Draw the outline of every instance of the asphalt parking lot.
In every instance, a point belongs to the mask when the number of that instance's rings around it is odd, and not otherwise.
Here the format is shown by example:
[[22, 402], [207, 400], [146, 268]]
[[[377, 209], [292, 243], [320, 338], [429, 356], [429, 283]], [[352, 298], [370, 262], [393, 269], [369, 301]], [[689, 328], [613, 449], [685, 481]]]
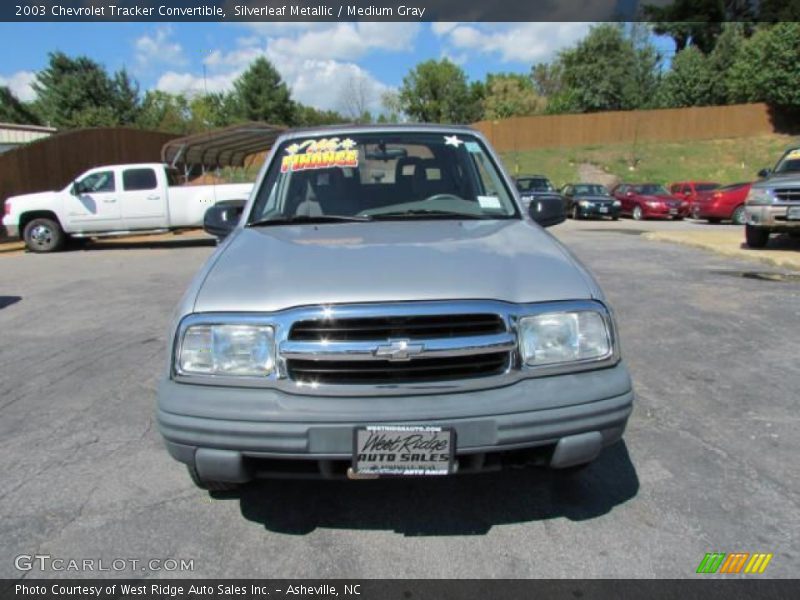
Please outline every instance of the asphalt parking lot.
[[637, 403], [624, 442], [606, 451], [580, 478], [536, 469], [431, 481], [323, 482], [266, 482], [233, 494], [211, 496], [193, 487], [182, 467], [167, 456], [153, 421], [154, 390], [165, 360], [165, 334], [170, 314], [191, 277], [214, 248], [203, 240], [106, 244], [88, 250], [46, 255], [10, 253], [0, 257], [0, 577], [77, 576], [73, 573], [15, 570], [14, 558], [22, 553], [81, 559], [193, 559], [193, 572], [123, 571], [79, 575], [171, 577], [518, 577], [692, 577], [705, 552], [765, 552], [775, 554], [764, 576], [796, 577], [800, 554], [800, 435], [798, 409], [800, 374], [800, 280], [758, 275], [785, 271], [688, 247], [644, 240], [642, 229], [694, 227], [686, 223], [587, 222], [561, 224], [552, 230], [593, 270], [616, 310], [626, 357], [636, 385]]

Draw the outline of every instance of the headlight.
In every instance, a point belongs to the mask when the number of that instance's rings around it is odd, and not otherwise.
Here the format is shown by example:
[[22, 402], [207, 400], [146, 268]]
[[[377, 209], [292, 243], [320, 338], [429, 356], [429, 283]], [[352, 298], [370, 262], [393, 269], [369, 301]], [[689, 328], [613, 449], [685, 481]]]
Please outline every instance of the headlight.
[[613, 206], [617, 207], [621, 206], [621, 201], [619, 200], [614, 200], [613, 202]]
[[605, 358], [612, 354], [612, 343], [606, 320], [600, 313], [593, 311], [550, 313], [521, 318], [519, 325], [519, 340], [521, 356], [525, 364], [531, 366], [545, 365]]
[[773, 197], [769, 190], [767, 189], [751, 187], [746, 199], [746, 203], [752, 205], [765, 205], [773, 203]]
[[588, 207], [592, 204], [590, 202], [585, 200], [582, 200], [578, 202], [579, 206], [580, 206], [584, 208]]
[[187, 328], [180, 343], [180, 353], [177, 359], [179, 372], [186, 374], [252, 376], [267, 376], [274, 370], [274, 329], [269, 326], [235, 325], [196, 325]]
[[646, 202], [647, 206], [648, 206], [652, 208], [657, 208], [659, 207], [661, 203], [656, 201], [648, 201]]

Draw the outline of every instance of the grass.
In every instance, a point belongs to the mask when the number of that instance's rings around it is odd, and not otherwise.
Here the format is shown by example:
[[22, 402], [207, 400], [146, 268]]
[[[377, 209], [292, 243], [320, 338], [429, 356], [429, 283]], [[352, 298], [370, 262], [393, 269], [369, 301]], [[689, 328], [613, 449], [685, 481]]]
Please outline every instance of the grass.
[[754, 180], [759, 169], [773, 166], [786, 146], [798, 140], [793, 136], [767, 135], [757, 137], [686, 142], [625, 144], [543, 149], [505, 153], [503, 159], [510, 172], [546, 174], [558, 188], [566, 183], [580, 181], [578, 169], [583, 162], [594, 165], [621, 181], [668, 183], [687, 180], [717, 181], [723, 184]]

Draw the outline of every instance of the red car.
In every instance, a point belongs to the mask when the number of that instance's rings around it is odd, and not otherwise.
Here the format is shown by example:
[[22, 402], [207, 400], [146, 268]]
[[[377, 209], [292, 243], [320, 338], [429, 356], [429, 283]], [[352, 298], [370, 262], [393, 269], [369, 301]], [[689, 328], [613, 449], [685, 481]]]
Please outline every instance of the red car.
[[695, 201], [719, 188], [721, 184], [714, 182], [692, 181], [682, 182], [674, 183], [670, 186], [669, 190], [672, 195], [678, 198], [685, 200], [691, 204]]
[[621, 202], [621, 214], [632, 216], [636, 221], [648, 218], [669, 218], [680, 220], [689, 215], [689, 202], [672, 196], [661, 184], [646, 183], [644, 184], [621, 184], [612, 189], [612, 195]]
[[693, 218], [706, 220], [710, 223], [718, 223], [723, 220], [731, 220], [734, 224], [741, 225], [745, 224], [745, 201], [752, 183], [737, 183], [722, 187], [708, 194], [702, 195], [691, 204], [691, 213]]

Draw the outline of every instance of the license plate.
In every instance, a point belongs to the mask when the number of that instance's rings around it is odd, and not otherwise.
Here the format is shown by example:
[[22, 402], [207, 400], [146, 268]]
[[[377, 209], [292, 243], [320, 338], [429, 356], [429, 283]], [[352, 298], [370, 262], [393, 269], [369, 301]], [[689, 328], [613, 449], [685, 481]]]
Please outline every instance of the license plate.
[[672, 215], [676, 215], [678, 214], [678, 210], [676, 209], [669, 209], [669, 214]]
[[787, 209], [787, 220], [800, 220], [800, 206], [796, 207], [791, 207]]
[[453, 472], [455, 449], [455, 432], [452, 428], [413, 426], [368, 426], [354, 430], [354, 450], [352, 468], [354, 474], [365, 476], [414, 476], [447, 475]]
[[602, 206], [603, 207], [599, 207], [599, 212], [602, 213], [608, 213], [609, 211], [608, 207]]

